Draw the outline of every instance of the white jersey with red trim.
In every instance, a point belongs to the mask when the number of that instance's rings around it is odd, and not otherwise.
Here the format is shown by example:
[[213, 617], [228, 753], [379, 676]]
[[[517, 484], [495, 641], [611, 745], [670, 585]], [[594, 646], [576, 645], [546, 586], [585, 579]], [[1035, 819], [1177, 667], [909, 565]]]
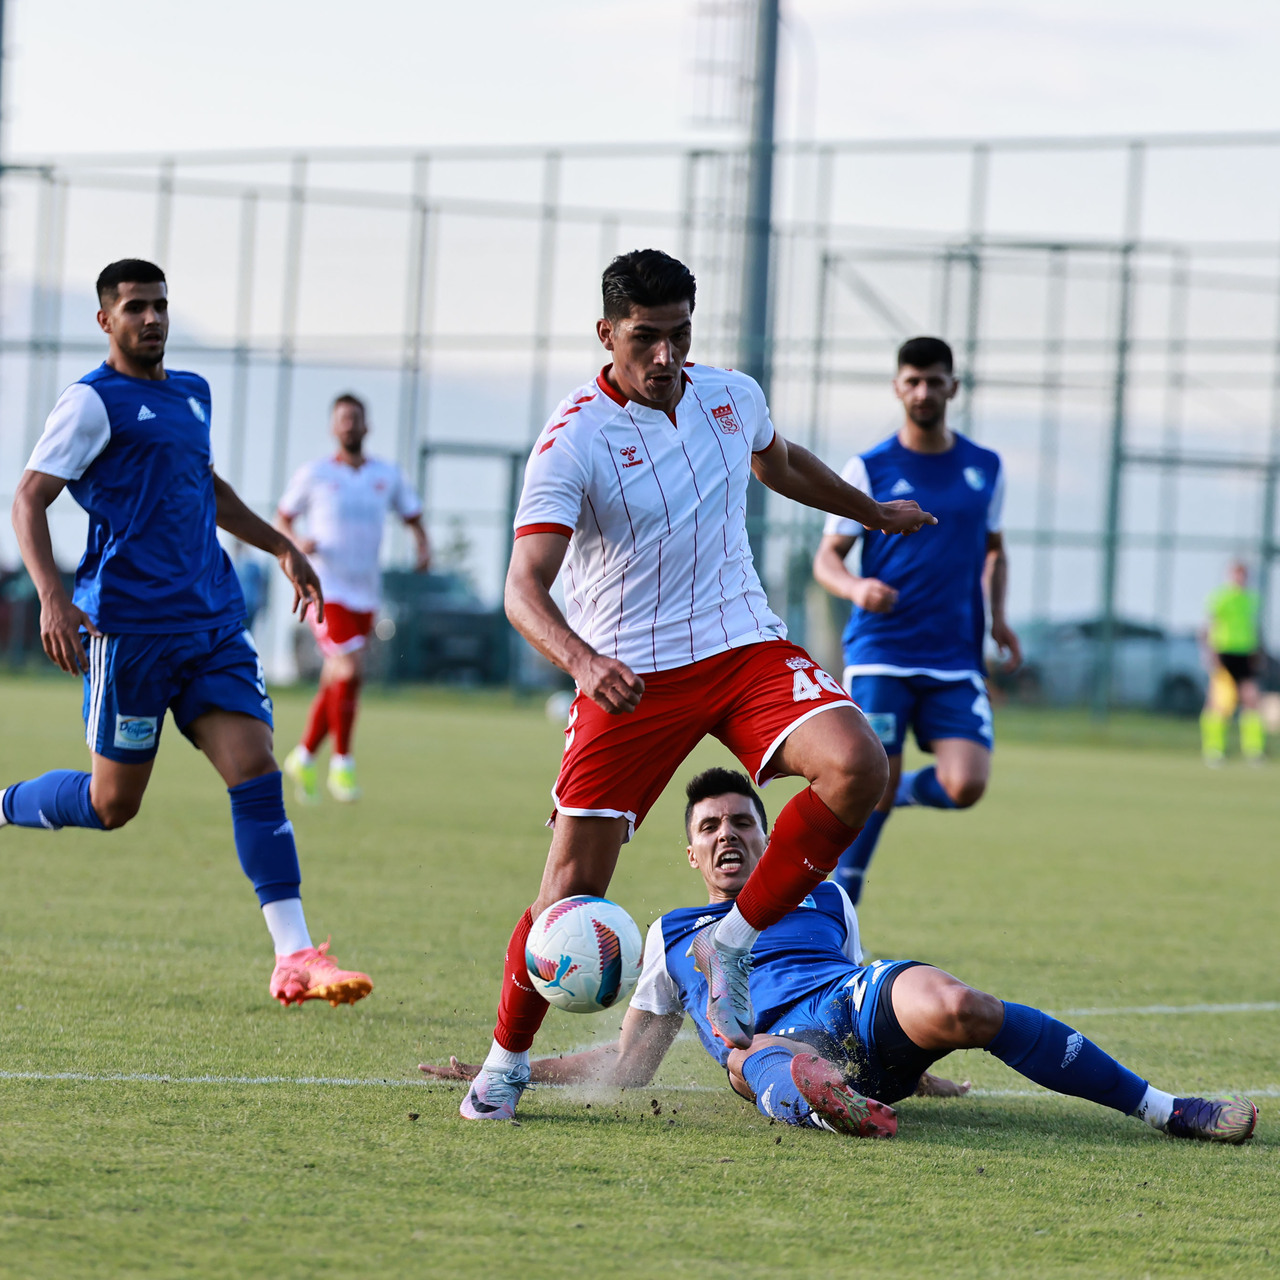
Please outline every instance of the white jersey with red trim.
[[422, 514], [422, 504], [398, 466], [390, 461], [366, 456], [359, 469], [332, 457], [304, 464], [293, 477], [277, 505], [281, 514], [292, 519], [305, 515], [307, 535], [317, 543], [312, 558], [319, 576], [325, 600], [358, 612], [376, 611], [380, 598], [380, 549], [387, 512], [394, 511], [406, 521]]
[[564, 568], [567, 622], [596, 650], [644, 673], [680, 667], [732, 648], [786, 637], [785, 624], [771, 611], [755, 569], [746, 531], [746, 497], [752, 454], [771, 447], [776, 434], [760, 386], [745, 374], [707, 366], [687, 365], [681, 401], [672, 415], [625, 399], [601, 376], [563, 399], [536, 442], [528, 464], [516, 521], [516, 535], [552, 530], [572, 537]]

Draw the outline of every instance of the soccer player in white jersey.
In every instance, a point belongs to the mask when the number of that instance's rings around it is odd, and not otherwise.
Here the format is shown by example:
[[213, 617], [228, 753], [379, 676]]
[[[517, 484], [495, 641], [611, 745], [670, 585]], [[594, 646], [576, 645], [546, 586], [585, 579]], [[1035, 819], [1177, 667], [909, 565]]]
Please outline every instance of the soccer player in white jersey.
[[[1007, 563], [1002, 530], [1004, 472], [1000, 456], [948, 428], [945, 409], [958, 388], [950, 347], [940, 339], [920, 336], [900, 347], [894, 389], [905, 413], [898, 433], [848, 461], [843, 478], [880, 499], [912, 495], [939, 515], [939, 525], [908, 544], [865, 528], [857, 520], [830, 515], [813, 566], [815, 579], [831, 593], [853, 603], [844, 636], [844, 683], [884, 745], [891, 773], [884, 796], [840, 861], [835, 876], [857, 903], [876, 844], [893, 807], [918, 805], [946, 809], [968, 809], [983, 795], [989, 776], [994, 734], [983, 657], [988, 606], [992, 641], [1007, 653], [1010, 670], [1020, 663], [1019, 640], [1005, 618]], [[902, 749], [909, 727], [921, 748], [934, 754], [937, 763], [903, 774]], [[862, 539], [860, 573], [852, 573], [844, 562], [857, 540]]]
[[[926, 1068], [955, 1049], [983, 1048], [1038, 1085], [1137, 1117], [1171, 1137], [1231, 1144], [1248, 1142], [1257, 1124], [1257, 1107], [1239, 1093], [1219, 1098], [1178, 1097], [1154, 1088], [1080, 1033], [1038, 1009], [1000, 1000], [920, 961], [863, 960], [856, 910], [836, 884], [820, 884], [795, 908], [761, 934], [752, 984], [763, 1030], [745, 1048], [724, 1045], [706, 1018], [706, 982], [687, 946], [707, 921], [725, 917], [763, 855], [767, 824], [764, 806], [745, 775], [717, 767], [693, 777], [686, 790], [685, 825], [688, 863], [701, 875], [709, 901], [667, 912], [654, 921], [646, 940], [643, 971], [622, 1023], [620, 1042], [531, 1064], [532, 1080], [563, 1085], [582, 1081], [633, 1088], [649, 1083], [688, 1015], [704, 1048], [728, 1073], [730, 1085], [771, 1120], [859, 1136], [890, 1137], [898, 1128], [891, 1104], [914, 1093], [951, 1097], [968, 1089], [930, 1076]], [[446, 1079], [473, 1078], [480, 1069], [452, 1060], [447, 1068], [421, 1064], [425, 1074]]]
[[[425, 572], [430, 564], [429, 542], [423, 524], [422, 504], [397, 464], [365, 454], [363, 446], [368, 432], [365, 404], [353, 394], [341, 394], [332, 402], [331, 429], [339, 449], [335, 455], [306, 464], [295, 475], [278, 503], [277, 524], [306, 554], [314, 557], [326, 601], [324, 619], [309, 618], [323, 658], [320, 682], [300, 743], [285, 758], [283, 769], [297, 784], [299, 800], [312, 803], [319, 797], [315, 753], [329, 733], [334, 737], [327, 784], [333, 798], [346, 803], [360, 798], [351, 746], [363, 668], [363, 654], [380, 600], [380, 550], [387, 514], [393, 511], [411, 531], [415, 540], [417, 572]], [[299, 517], [306, 520], [307, 536], [303, 538], [294, 528]]]
[[[212, 408], [208, 383], [197, 374], [164, 369], [169, 317], [165, 274], [152, 263], [129, 258], [109, 265], [97, 278], [98, 322], [109, 341], [107, 360], [61, 393], [17, 487], [11, 514], [21, 551], [41, 602], [41, 637], [46, 654], [65, 672], [84, 675], [84, 717], [92, 771], [55, 770], [0, 790], [0, 824], [50, 830], [71, 826], [101, 831], [121, 828], [137, 814], [150, 779], [167, 710], [179, 729], [209, 760], [227, 785], [237, 855], [256, 892], [277, 953], [269, 990], [283, 1005], [324, 998], [334, 1005], [361, 999], [373, 986], [366, 974], [338, 969], [326, 948], [313, 946], [300, 900], [300, 874], [293, 829], [283, 805], [281, 774], [272, 753], [272, 705], [253, 641], [245, 627], [245, 603], [230, 560], [217, 540], [218, 527], [276, 557], [295, 591], [294, 609], [323, 611], [323, 594], [309, 561], [287, 538], [253, 513], [215, 472], [209, 434]], [[88, 536], [72, 599], [67, 597], [53, 555], [46, 509], [65, 488], [89, 515]]]
[[[695, 281], [684, 265], [656, 249], [619, 256], [603, 273], [603, 311], [596, 333], [613, 361], [562, 401], [533, 446], [519, 507], [505, 599], [511, 623], [538, 651], [573, 676], [577, 685], [554, 802], [554, 835], [537, 899], [517, 924], [510, 941], [493, 1045], [460, 1110], [470, 1119], [511, 1118], [529, 1076], [528, 1052], [548, 1006], [526, 978], [525, 945], [534, 916], [565, 895], [605, 893], [621, 849], [689, 751], [708, 733], [724, 742], [761, 782], [787, 774], [806, 777], [810, 785], [782, 809], [763, 857], [732, 910], [690, 942], [709, 987], [708, 1018], [727, 1044], [749, 1045], [754, 1024], [748, 984], [753, 941], [825, 878], [882, 793], [888, 774], [883, 749], [840, 685], [792, 643], [764, 597], [747, 540], [744, 503], [751, 473], [780, 494], [890, 532], [911, 533], [934, 520], [914, 502], [875, 503], [775, 431], [759, 385], [741, 373], [684, 363], [691, 344]], [[567, 609], [562, 613], [548, 591], [563, 566]]]

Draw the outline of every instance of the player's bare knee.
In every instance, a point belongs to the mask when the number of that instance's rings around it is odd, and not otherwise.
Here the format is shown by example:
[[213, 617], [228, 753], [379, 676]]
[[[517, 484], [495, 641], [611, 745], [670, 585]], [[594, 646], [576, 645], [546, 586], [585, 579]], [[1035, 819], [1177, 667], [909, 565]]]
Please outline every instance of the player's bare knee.
[[141, 797], [118, 796], [92, 797], [91, 804], [102, 825], [105, 830], [116, 830], [124, 826], [136, 816], [141, 806]]
[[972, 806], [980, 800], [986, 790], [986, 778], [962, 777], [952, 777], [939, 775], [939, 782], [957, 808], [964, 809]]
[[949, 1038], [957, 1046], [977, 1047], [987, 1044], [998, 1032], [1003, 1020], [1003, 1004], [998, 999], [959, 982], [949, 982], [938, 995], [938, 1018], [945, 1026]]

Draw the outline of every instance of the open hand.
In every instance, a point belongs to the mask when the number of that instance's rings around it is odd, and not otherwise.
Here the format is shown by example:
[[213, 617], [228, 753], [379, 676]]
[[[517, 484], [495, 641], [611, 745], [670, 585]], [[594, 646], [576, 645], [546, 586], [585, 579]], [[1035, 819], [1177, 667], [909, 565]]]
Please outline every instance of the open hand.
[[644, 693], [644, 681], [623, 662], [593, 653], [572, 672], [579, 690], [611, 714], [624, 714], [634, 711]]
[[306, 618], [308, 608], [314, 606], [317, 621], [323, 621], [324, 613], [323, 595], [318, 577], [306, 555], [291, 542], [277, 557], [282, 570], [294, 589], [294, 599], [291, 611], [299, 614], [299, 621]]
[[102, 634], [83, 611], [73, 604], [63, 591], [57, 596], [42, 601], [40, 620], [41, 643], [46, 654], [60, 669], [69, 674], [78, 675], [88, 671], [87, 659], [79, 632], [82, 627], [92, 636], [98, 637]]
[[926, 1071], [922, 1074], [914, 1096], [927, 1097], [960, 1097], [968, 1093], [972, 1087], [969, 1081], [961, 1083], [935, 1076]]
[[885, 503], [877, 503], [878, 519], [868, 523], [867, 527], [877, 528], [887, 534], [910, 534], [928, 525], [935, 525], [939, 522], [934, 516], [922, 510], [914, 500], [895, 500]]
[[419, 1064], [419, 1070], [432, 1078], [452, 1080], [472, 1080], [478, 1075], [481, 1069], [480, 1065], [462, 1063], [454, 1056], [450, 1056], [449, 1066], [437, 1066], [426, 1063]]

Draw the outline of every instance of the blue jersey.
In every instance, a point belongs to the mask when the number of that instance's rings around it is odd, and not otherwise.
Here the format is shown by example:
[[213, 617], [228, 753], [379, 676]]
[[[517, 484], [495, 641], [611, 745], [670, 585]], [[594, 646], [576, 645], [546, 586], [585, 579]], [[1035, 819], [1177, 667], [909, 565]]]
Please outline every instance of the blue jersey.
[[[861, 960], [856, 914], [846, 893], [831, 881], [823, 881], [796, 909], [762, 932], [753, 949], [755, 966], [749, 983], [759, 1031], [764, 1032], [779, 1024], [794, 1007], [836, 983], [844, 983]], [[665, 913], [651, 926], [646, 943], [643, 971], [630, 1005], [657, 1015], [683, 1011], [693, 1018], [706, 1051], [723, 1065], [731, 1048], [715, 1036], [706, 1016], [707, 984], [687, 952], [693, 935], [710, 922], [726, 915], [733, 903], [727, 901]]]
[[887, 613], [871, 613], [854, 606], [843, 636], [846, 675], [954, 675], [984, 672], [985, 609], [982, 582], [989, 533], [1000, 531], [1004, 485], [1000, 456], [957, 433], [952, 449], [937, 455], [908, 450], [894, 436], [850, 461], [843, 478], [880, 502], [911, 498], [940, 521], [908, 537], [884, 535], [845, 518], [829, 517], [825, 533], [862, 537], [861, 576], [879, 579], [900, 592], [893, 610]]
[[87, 545], [76, 574], [74, 601], [104, 633], [166, 634], [191, 632], [242, 621], [245, 604], [230, 560], [218, 541], [210, 433], [211, 399], [207, 381], [194, 373], [170, 371], [164, 380], [140, 380], [118, 372], [105, 363], [62, 392], [27, 467], [68, 481], [68, 490], [89, 516]]

